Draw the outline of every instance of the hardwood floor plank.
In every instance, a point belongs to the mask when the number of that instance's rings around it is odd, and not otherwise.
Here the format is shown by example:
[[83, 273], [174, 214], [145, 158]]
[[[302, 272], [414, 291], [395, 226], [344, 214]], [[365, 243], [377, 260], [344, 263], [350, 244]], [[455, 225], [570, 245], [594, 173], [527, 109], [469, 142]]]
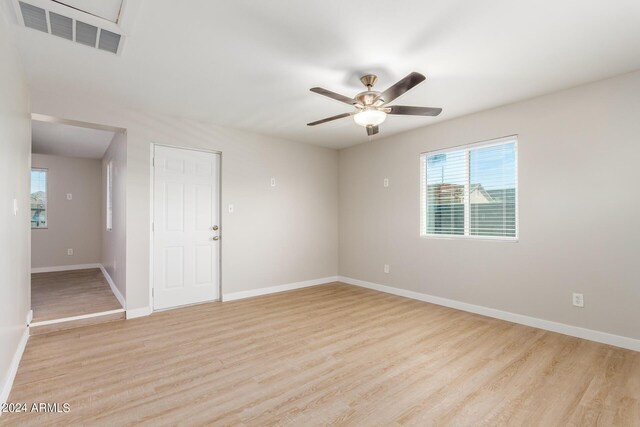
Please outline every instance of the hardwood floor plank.
[[236, 425], [255, 426], [344, 425], [383, 426], [432, 425], [606, 425], [627, 426], [640, 425], [640, 353], [604, 345], [348, 285], [337, 283], [225, 303], [213, 303], [153, 314], [149, 317], [86, 327], [31, 337], [19, 368], [10, 402], [70, 402], [70, 414], [6, 414], [0, 417], [0, 425], [82, 424], [101, 425]]

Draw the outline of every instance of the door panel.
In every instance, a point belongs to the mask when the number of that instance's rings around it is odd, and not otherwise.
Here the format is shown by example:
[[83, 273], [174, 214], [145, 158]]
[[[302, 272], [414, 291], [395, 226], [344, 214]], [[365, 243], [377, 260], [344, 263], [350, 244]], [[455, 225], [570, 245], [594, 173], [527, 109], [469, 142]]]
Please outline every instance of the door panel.
[[156, 146], [154, 152], [154, 231], [153, 235], [154, 267], [154, 309], [161, 309], [219, 299], [219, 241], [212, 238], [219, 235], [219, 229], [214, 232], [213, 227], [219, 224], [219, 176], [220, 158], [218, 154], [160, 146]]
[[165, 231], [184, 231], [184, 213], [186, 207], [184, 205], [184, 184], [164, 183], [165, 189], [165, 207], [166, 217]]
[[184, 247], [164, 247], [165, 277], [165, 286], [167, 289], [172, 288], [180, 288], [184, 287]]

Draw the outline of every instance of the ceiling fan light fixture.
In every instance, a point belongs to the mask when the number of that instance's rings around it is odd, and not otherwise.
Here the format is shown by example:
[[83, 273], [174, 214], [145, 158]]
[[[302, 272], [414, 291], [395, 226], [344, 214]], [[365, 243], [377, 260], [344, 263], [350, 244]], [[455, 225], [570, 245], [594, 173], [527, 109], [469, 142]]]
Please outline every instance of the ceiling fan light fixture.
[[437, 116], [442, 112], [442, 108], [421, 107], [397, 105], [387, 105], [425, 80], [425, 76], [417, 72], [412, 72], [383, 92], [379, 92], [372, 89], [378, 78], [374, 75], [366, 75], [361, 78], [362, 83], [366, 86], [367, 90], [358, 94], [354, 97], [345, 96], [320, 87], [312, 87], [310, 91], [327, 97], [343, 103], [355, 108], [355, 111], [347, 112], [309, 123], [306, 126], [313, 126], [352, 116], [356, 124], [366, 128], [367, 135], [370, 137], [379, 133], [378, 125], [385, 121], [387, 114], [393, 115], [416, 116]]
[[383, 111], [375, 109], [366, 109], [354, 115], [354, 119], [355, 123], [359, 125], [364, 127], [371, 126], [377, 126], [385, 121], [387, 114]]

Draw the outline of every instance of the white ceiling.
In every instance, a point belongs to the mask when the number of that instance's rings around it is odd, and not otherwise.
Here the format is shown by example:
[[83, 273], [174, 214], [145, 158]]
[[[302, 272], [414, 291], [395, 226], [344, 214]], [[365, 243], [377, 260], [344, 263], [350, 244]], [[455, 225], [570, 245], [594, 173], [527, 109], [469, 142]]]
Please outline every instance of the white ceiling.
[[55, 155], [69, 157], [75, 157], [101, 159], [109, 146], [115, 134], [114, 132], [86, 128], [57, 123], [52, 123], [33, 120], [32, 123], [32, 153]]
[[367, 141], [365, 130], [346, 119], [312, 128], [306, 126], [307, 122], [348, 111], [350, 107], [308, 91], [313, 85], [352, 96], [363, 89], [356, 77], [369, 71], [380, 75], [378, 88], [382, 90], [413, 70], [427, 74], [428, 80], [398, 100], [398, 104], [441, 107], [445, 110], [438, 118], [389, 117], [376, 138], [599, 79], [640, 69], [640, 0], [546, 0], [534, 1], [492, 0], [485, 1], [425, 0], [329, 0], [312, 2], [296, 0], [235, 0], [231, 1], [191, 0], [187, 3], [168, 0], [143, 0], [121, 56], [108, 54], [29, 29], [17, 28], [29, 80], [34, 89], [71, 96], [78, 93], [148, 111], [206, 120], [223, 125], [298, 141], [339, 148]]

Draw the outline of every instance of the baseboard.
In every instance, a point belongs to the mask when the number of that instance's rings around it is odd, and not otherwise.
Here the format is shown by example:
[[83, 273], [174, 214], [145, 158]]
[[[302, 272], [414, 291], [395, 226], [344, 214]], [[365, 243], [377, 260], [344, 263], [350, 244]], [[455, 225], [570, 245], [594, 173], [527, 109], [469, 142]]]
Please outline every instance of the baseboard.
[[33, 319], [33, 310], [29, 310], [29, 311], [27, 315], [27, 326], [30, 325]]
[[104, 267], [101, 263], [99, 268], [100, 268], [112, 291], [115, 296], [119, 302], [122, 308], [125, 309], [126, 307], [126, 301], [124, 297], [120, 291], [117, 287], [115, 283], [110, 276], [105, 267]]
[[8, 401], [11, 389], [17, 373], [20, 362], [29, 338], [29, 329], [25, 326], [22, 336], [12, 359], [5, 381], [2, 385], [0, 397], [0, 406]]
[[112, 310], [82, 315], [68, 317], [64, 318], [42, 321], [34, 322], [30, 324], [30, 327], [35, 327], [48, 325], [69, 322], [86, 319], [104, 316], [107, 315], [115, 314], [124, 312], [124, 309], [116, 309]]
[[383, 285], [347, 277], [339, 276], [337, 280], [341, 282], [387, 293], [422, 301], [494, 318], [554, 332], [601, 343], [636, 351], [640, 351], [640, 340], [555, 322], [491, 308], [467, 303], [407, 290]]
[[35, 322], [31, 324], [29, 330], [31, 335], [37, 335], [83, 327], [96, 325], [119, 320], [125, 320], [126, 315], [124, 309], [117, 309], [103, 312], [52, 320], [48, 321]]
[[262, 288], [246, 291], [223, 294], [222, 301], [226, 302], [241, 299], [264, 295], [286, 291], [298, 289], [338, 281], [338, 276], [332, 276], [323, 278], [275, 286]]
[[97, 263], [91, 263], [89, 264], [71, 265], [48, 267], [40, 267], [31, 269], [31, 273], [59, 272], [63, 271], [80, 270], [84, 269], [101, 268], [101, 264]]
[[126, 312], [126, 318], [127, 320], [146, 316], [150, 315], [153, 311], [151, 307], [141, 307], [143, 308], [131, 309], [127, 309]]

